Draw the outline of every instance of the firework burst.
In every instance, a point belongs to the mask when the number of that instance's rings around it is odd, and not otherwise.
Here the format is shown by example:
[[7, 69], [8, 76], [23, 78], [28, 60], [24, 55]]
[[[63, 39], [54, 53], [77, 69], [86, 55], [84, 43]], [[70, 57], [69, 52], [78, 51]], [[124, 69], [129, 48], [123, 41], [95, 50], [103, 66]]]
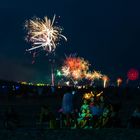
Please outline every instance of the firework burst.
[[92, 81], [96, 79], [101, 79], [103, 75], [99, 72], [98, 71], [94, 71], [92, 72], [88, 72], [86, 73], [85, 78]]
[[25, 29], [26, 28], [28, 32], [27, 31], [26, 41], [30, 42], [32, 44], [32, 48], [31, 48], [26, 51], [31, 51], [36, 49], [43, 48], [43, 50], [44, 50], [48, 52], [53, 52], [56, 48], [56, 46], [60, 39], [61, 38], [65, 39], [67, 42], [67, 38], [65, 36], [61, 34], [62, 32], [62, 28], [55, 26], [54, 27], [55, 18], [55, 14], [51, 22], [50, 18], [49, 20], [48, 17], [44, 17], [44, 19], [43, 20], [39, 18], [29, 19], [31, 20], [26, 21], [25, 25]]
[[71, 78], [75, 80], [80, 80], [85, 77], [85, 73], [86, 75], [88, 68], [89, 70], [89, 65], [88, 61], [84, 60], [84, 58], [77, 57], [73, 56], [66, 57], [66, 60], [64, 61], [64, 65], [62, 67], [62, 72], [64, 76]]

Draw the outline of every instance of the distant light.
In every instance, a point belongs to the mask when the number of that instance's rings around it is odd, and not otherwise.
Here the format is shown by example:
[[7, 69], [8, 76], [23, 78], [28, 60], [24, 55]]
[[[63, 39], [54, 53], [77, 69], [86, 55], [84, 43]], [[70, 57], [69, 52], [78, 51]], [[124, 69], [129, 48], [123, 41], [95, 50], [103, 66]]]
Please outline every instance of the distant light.
[[2, 87], [3, 89], [7, 87], [3, 85]]
[[41, 83], [39, 83], [35, 85], [39, 86], [45, 86], [45, 84]]
[[59, 90], [61, 87], [62, 86], [58, 86]]
[[20, 87], [21, 86], [15, 86], [15, 88], [17, 91]]
[[22, 82], [20, 83], [26, 85], [28, 83], [26, 82]]
[[73, 96], [75, 93], [75, 91], [72, 91]]
[[33, 85], [33, 83], [28, 83], [28, 85]]

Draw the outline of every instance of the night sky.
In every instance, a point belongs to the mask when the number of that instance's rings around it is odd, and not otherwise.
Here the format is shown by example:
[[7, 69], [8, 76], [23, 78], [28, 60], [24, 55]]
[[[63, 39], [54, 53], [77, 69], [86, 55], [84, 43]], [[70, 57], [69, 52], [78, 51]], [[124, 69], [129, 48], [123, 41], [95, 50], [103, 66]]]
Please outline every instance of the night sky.
[[52, 18], [54, 14], [61, 18], [57, 18], [58, 24], [64, 28], [63, 34], [68, 37], [68, 42], [61, 40], [60, 46], [57, 46], [56, 53], [56, 67], [62, 66], [61, 65], [65, 56], [76, 52], [79, 56], [83, 57], [88, 60], [92, 64], [91, 69], [93, 68], [109, 76], [112, 81], [121, 76], [126, 79], [127, 71], [131, 68], [135, 68], [139, 70], [140, 68], [139, 62], [140, 62], [139, 56], [140, 50], [140, 2], [133, 0], [116, 0], [118, 1], [110, 0], [40, 0], [0, 0], [0, 41], [1, 39], [0, 48], [0, 79], [19, 81], [44, 82], [48, 82], [50, 75], [50, 70], [49, 57], [51, 56], [47, 56], [43, 53], [40, 53], [36, 60], [35, 64], [31, 64], [32, 60], [32, 56], [24, 51], [32, 46], [24, 40], [26, 33], [24, 27], [25, 20], [29, 19], [35, 16], [42, 18], [45, 16]]

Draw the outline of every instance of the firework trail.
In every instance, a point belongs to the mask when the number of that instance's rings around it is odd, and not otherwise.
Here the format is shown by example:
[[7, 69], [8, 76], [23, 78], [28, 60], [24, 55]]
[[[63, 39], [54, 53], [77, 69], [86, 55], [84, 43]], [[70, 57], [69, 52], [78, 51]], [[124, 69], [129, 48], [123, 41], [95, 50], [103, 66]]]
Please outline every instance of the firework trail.
[[122, 83], [123, 79], [122, 81], [122, 78], [118, 78], [117, 81], [117, 86], [119, 87]]
[[104, 75], [102, 78], [103, 82], [103, 87], [106, 88], [107, 84], [107, 83], [109, 80], [108, 76]]
[[40, 48], [44, 48], [42, 49], [48, 52], [52, 52], [55, 51], [56, 47], [56, 46], [58, 43], [60, 39], [61, 38], [65, 39], [67, 42], [67, 38], [63, 35], [61, 34], [62, 32], [62, 28], [55, 26], [54, 27], [55, 18], [55, 14], [52, 20], [52, 22], [49, 18], [48, 20], [48, 17], [44, 17], [44, 19], [43, 20], [39, 18], [35, 18], [33, 19], [27, 20], [25, 24], [25, 29], [26, 27], [27, 31], [26, 41], [30, 42], [32, 44], [32, 48], [31, 48], [26, 51], [30, 51], [35, 50]]

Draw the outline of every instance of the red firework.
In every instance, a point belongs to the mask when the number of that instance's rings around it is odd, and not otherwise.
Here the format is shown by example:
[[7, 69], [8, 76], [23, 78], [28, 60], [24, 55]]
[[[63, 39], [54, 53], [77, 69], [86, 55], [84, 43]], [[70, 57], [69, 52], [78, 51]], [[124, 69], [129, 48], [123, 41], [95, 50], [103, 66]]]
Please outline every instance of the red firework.
[[84, 58], [77, 57], [71, 56], [69, 56], [69, 58], [68, 56], [64, 62], [64, 66], [62, 67], [63, 75], [71, 77], [74, 79], [78, 80], [79, 78], [79, 80], [83, 78], [84, 77], [86, 73], [89, 68], [89, 64], [88, 61], [84, 60]]
[[139, 71], [136, 69], [133, 68], [129, 70], [127, 74], [128, 79], [133, 81], [138, 79], [139, 77]]

